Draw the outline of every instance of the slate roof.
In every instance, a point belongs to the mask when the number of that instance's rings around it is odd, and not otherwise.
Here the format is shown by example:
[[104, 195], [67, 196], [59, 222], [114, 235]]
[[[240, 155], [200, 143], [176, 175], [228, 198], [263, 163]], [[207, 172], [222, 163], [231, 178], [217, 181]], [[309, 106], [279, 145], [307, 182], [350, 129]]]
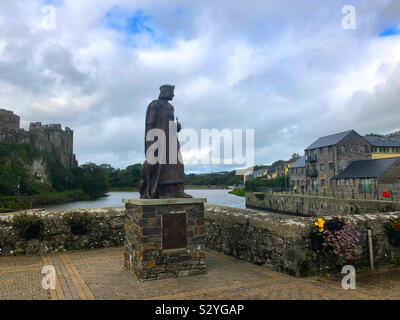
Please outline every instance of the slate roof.
[[265, 169], [259, 169], [261, 170], [251, 171], [247, 172], [245, 175], [245, 176], [250, 177], [255, 177], [259, 175], [261, 175], [267, 172], [269, 170]]
[[372, 146], [377, 147], [400, 147], [400, 136], [387, 137], [367, 136], [362, 137], [369, 142]]
[[390, 158], [370, 160], [361, 160], [353, 161], [344, 169], [333, 177], [333, 179], [339, 179], [362, 178], [376, 178], [380, 176], [384, 173], [386, 169], [393, 165], [396, 161], [400, 159], [400, 157], [393, 157], [395, 158]]
[[324, 147], [336, 145], [339, 142], [350, 133], [356, 131], [352, 130], [351, 130], [331, 135], [321, 137], [305, 149], [305, 150], [309, 150]]
[[292, 164], [291, 164], [290, 168], [292, 168], [305, 167], [306, 165], [306, 157], [305, 155], [301, 157], [296, 161]]

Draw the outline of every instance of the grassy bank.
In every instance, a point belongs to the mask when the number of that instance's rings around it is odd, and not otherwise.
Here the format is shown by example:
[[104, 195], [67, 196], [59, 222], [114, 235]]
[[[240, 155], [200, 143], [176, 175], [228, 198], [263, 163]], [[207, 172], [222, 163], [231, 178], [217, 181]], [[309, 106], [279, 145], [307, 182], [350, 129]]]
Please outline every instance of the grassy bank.
[[110, 192], [137, 192], [139, 191], [138, 187], [111, 187], [109, 191]]
[[235, 189], [229, 192], [229, 193], [237, 196], [244, 197], [245, 197], [246, 191], [245, 189]]
[[185, 189], [226, 189], [226, 186], [224, 185], [209, 185], [211, 186], [205, 185], [185, 185]]
[[6, 196], [0, 197], [0, 212], [5, 212], [9, 211], [22, 210], [39, 207], [45, 205], [66, 203], [75, 201], [86, 200], [90, 200], [90, 197], [82, 190], [73, 190], [65, 192], [57, 192], [45, 194], [30, 196]]

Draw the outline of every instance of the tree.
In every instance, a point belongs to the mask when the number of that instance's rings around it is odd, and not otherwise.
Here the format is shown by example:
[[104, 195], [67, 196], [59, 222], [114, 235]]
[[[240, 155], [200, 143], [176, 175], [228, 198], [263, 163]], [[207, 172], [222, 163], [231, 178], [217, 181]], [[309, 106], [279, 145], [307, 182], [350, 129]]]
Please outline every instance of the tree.
[[299, 159], [300, 159], [301, 156], [297, 153], [293, 153], [290, 160], [289, 159], [289, 163], [291, 163], [297, 161]]
[[93, 163], [89, 163], [81, 166], [76, 172], [81, 174], [78, 179], [82, 188], [91, 198], [95, 198], [103, 196], [107, 193], [109, 189], [109, 185], [107, 173], [104, 168]]

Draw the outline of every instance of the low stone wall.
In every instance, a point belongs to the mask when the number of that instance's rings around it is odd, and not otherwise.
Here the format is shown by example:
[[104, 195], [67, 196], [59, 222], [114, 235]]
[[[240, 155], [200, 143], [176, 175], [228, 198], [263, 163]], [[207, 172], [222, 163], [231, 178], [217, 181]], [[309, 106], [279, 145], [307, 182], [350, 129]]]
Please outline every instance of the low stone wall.
[[48, 254], [46, 253], [68, 250], [76, 250], [97, 248], [119, 246], [123, 245], [124, 237], [125, 208], [117, 208], [66, 210], [49, 211], [41, 210], [29, 210], [15, 213], [5, 214], [0, 214], [0, 256], [8, 256], [28, 254]]
[[268, 211], [292, 214], [302, 216], [307, 216], [322, 217], [328, 215], [346, 215], [361, 214], [383, 212], [391, 212], [400, 211], [400, 202], [386, 201], [382, 200], [346, 199], [327, 197], [304, 195], [286, 194], [247, 193], [246, 193], [246, 205], [251, 208], [255, 208], [264, 209]]
[[[365, 268], [369, 266], [369, 260], [367, 236], [367, 229], [372, 228], [375, 263], [379, 265], [391, 264], [394, 258], [400, 258], [400, 247], [391, 246], [384, 228], [384, 222], [390, 217], [400, 217], [400, 212], [357, 215], [347, 216], [348, 221], [361, 233], [360, 246], [356, 253], [356, 258], [349, 262], [338, 262], [333, 258], [312, 250], [310, 234], [316, 218], [284, 215], [254, 210], [205, 205], [206, 248], [252, 263], [274, 270], [297, 276], [304, 276], [320, 272], [338, 272], [344, 264], [351, 264], [358, 268]], [[125, 207], [114, 208], [47, 211], [41, 210], [31, 210], [10, 214], [0, 214], [0, 256], [10, 256], [28, 254], [47, 254], [53, 252], [119, 246], [123, 246], [125, 236], [124, 227], [126, 220]], [[28, 240], [26, 236], [36, 236]]]
[[206, 221], [206, 247], [213, 250], [218, 251], [235, 258], [266, 267], [273, 270], [287, 273], [296, 276], [303, 276], [327, 272], [340, 272], [343, 265], [350, 264], [358, 268], [365, 268], [369, 266], [369, 256], [367, 236], [367, 229], [371, 227], [373, 235], [374, 258], [377, 265], [391, 264], [394, 258], [400, 258], [400, 247], [391, 246], [384, 228], [384, 221], [392, 216], [400, 217], [400, 213], [356, 215], [347, 217], [349, 223], [353, 224], [361, 234], [359, 247], [356, 251], [356, 256], [354, 260], [346, 262], [337, 261], [334, 257], [325, 256], [322, 252], [312, 251], [310, 234], [316, 218], [302, 217], [296, 217], [258, 211], [215, 206], [207, 208], [205, 217]]

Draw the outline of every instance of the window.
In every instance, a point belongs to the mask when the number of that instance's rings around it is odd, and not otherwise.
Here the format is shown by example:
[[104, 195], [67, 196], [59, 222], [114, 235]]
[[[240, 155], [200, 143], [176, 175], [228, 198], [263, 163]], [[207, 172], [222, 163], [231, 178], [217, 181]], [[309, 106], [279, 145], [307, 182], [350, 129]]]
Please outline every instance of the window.
[[320, 168], [321, 166], [321, 171], [324, 171], [325, 167], [325, 164], [321, 164]]
[[325, 180], [323, 179], [321, 179], [321, 186], [324, 187], [325, 185]]
[[341, 185], [341, 179], [336, 179], [336, 183], [338, 187], [339, 186]]
[[397, 183], [400, 183], [400, 177], [397, 178]]
[[346, 151], [346, 146], [344, 145], [341, 146], [341, 151], [344, 152]]
[[346, 186], [350, 186], [350, 179], [347, 179], [345, 180]]
[[329, 169], [332, 170], [334, 169], [334, 166], [333, 162], [330, 162], [329, 165]]
[[331, 153], [332, 151], [332, 146], [329, 146], [328, 148], [328, 152]]
[[320, 155], [324, 154], [323, 153], [323, 148], [320, 148], [319, 151]]
[[369, 148], [368, 145], [365, 145], [364, 149], [367, 154], [369, 152]]

